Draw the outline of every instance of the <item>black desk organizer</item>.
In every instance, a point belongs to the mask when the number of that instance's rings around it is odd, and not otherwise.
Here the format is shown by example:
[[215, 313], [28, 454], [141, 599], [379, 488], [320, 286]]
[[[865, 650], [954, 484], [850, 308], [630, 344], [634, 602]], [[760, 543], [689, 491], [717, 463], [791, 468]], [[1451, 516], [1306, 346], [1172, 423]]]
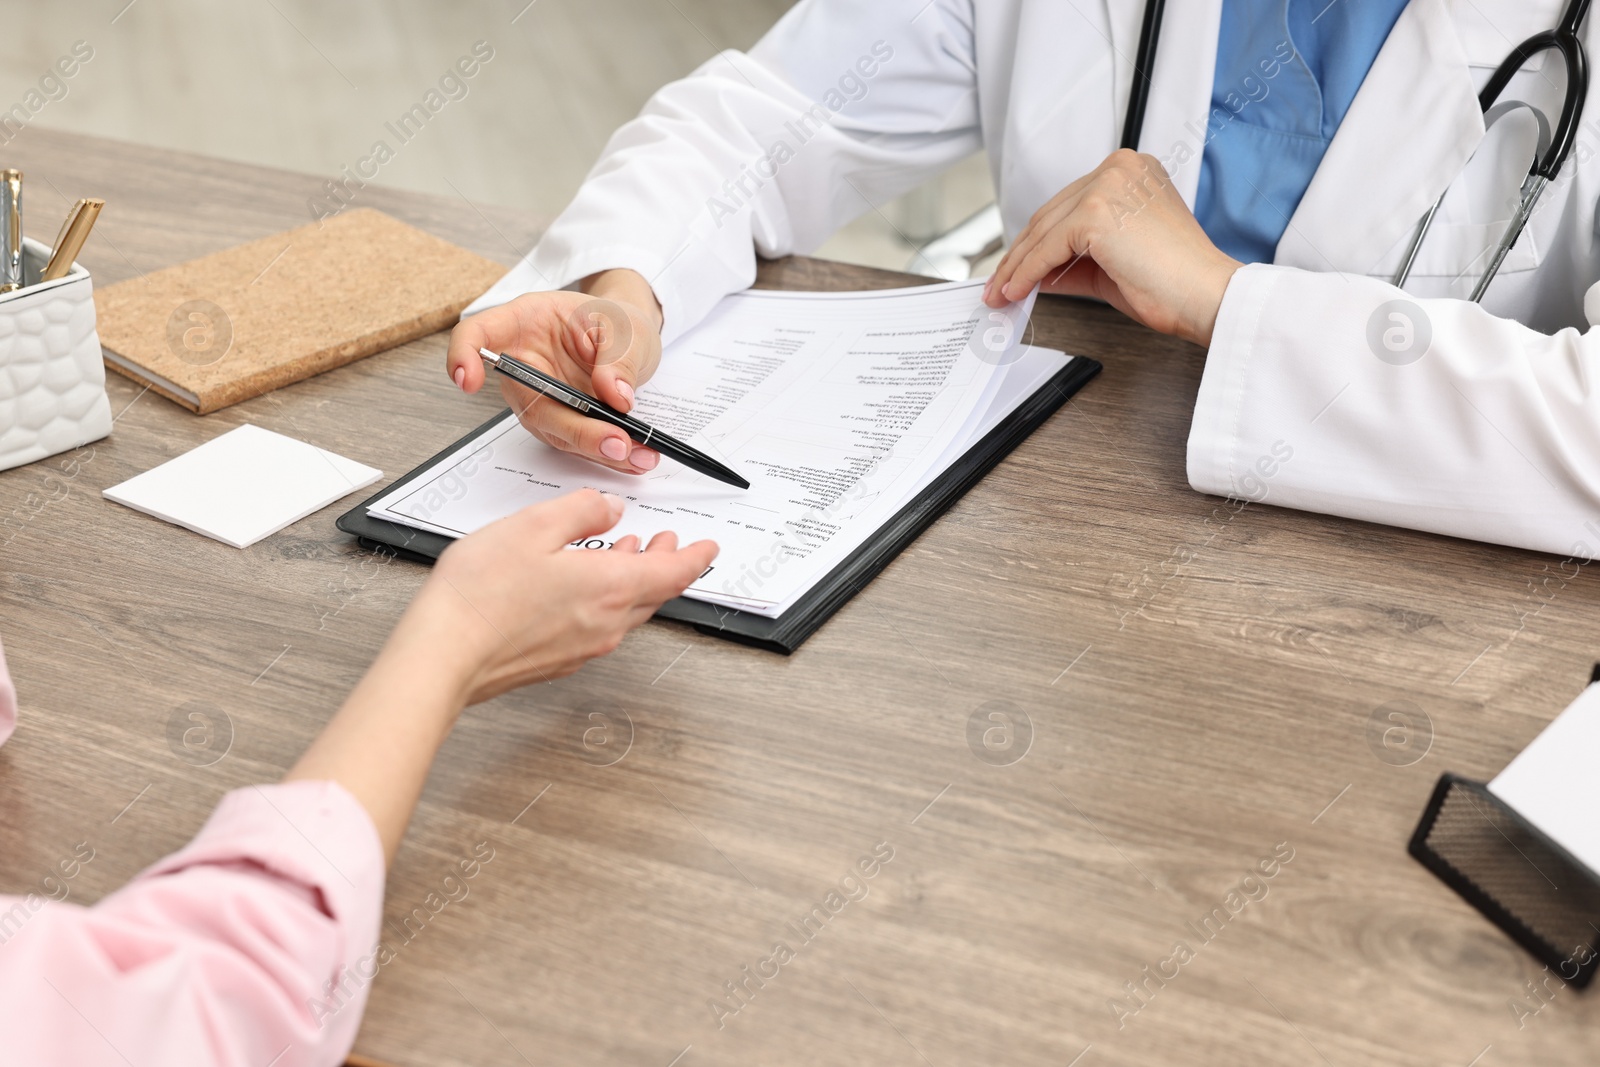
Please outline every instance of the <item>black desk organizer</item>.
[[[1580, 990], [1590, 984], [1600, 963], [1600, 877], [1490, 792], [1485, 785], [1447, 772], [1440, 779], [1409, 844], [1409, 853], [1569, 985]], [[1600, 664], [1596, 664], [1590, 683], [1600, 682]]]

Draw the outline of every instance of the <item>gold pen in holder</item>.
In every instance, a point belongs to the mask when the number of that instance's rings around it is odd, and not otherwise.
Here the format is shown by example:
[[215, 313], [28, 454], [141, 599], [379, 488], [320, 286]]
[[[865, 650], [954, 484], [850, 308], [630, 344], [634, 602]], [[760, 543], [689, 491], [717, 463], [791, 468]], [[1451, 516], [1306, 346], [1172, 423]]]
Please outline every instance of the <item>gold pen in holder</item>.
[[0, 293], [8, 293], [21, 288], [23, 284], [23, 254], [21, 210], [22, 172], [15, 169], [0, 170]]
[[66, 275], [86, 241], [105, 202], [101, 199], [85, 198], [78, 200], [69, 213], [57, 238], [50, 257], [41, 277], [41, 281], [50, 281]]

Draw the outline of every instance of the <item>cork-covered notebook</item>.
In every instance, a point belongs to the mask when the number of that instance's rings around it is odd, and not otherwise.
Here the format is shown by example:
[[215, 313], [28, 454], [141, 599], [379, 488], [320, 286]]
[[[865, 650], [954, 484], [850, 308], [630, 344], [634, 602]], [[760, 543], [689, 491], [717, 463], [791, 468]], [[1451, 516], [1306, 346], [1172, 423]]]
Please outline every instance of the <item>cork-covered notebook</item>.
[[198, 413], [206, 414], [451, 326], [465, 306], [505, 273], [504, 267], [371, 209], [360, 209], [110, 286], [95, 293], [99, 335], [109, 366]]

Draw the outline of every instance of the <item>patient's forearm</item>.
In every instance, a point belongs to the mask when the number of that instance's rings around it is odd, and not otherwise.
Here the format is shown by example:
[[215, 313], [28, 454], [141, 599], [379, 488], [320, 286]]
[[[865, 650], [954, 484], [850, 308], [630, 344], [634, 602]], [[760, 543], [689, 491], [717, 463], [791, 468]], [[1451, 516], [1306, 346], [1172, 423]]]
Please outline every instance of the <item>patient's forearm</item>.
[[459, 644], [459, 631], [440, 615], [445, 605], [423, 605], [425, 591], [391, 636], [375, 661], [332, 719], [284, 779], [335, 780], [356, 797], [371, 816], [383, 843], [386, 861], [391, 863], [424, 785], [431, 763], [465, 704], [470, 666], [451, 650], [453, 636]]

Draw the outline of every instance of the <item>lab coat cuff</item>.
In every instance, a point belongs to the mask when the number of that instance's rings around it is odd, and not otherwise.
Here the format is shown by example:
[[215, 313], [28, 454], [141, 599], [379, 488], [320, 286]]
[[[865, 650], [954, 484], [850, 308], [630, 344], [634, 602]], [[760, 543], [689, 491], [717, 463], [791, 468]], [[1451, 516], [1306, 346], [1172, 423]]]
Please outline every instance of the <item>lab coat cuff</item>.
[[1196, 400], [1187, 451], [1187, 473], [1191, 486], [1198, 492], [1230, 497], [1243, 497], [1237, 478], [1237, 456], [1241, 413], [1263, 318], [1274, 291], [1289, 268], [1259, 264], [1244, 266], [1235, 273], [1224, 293]]

